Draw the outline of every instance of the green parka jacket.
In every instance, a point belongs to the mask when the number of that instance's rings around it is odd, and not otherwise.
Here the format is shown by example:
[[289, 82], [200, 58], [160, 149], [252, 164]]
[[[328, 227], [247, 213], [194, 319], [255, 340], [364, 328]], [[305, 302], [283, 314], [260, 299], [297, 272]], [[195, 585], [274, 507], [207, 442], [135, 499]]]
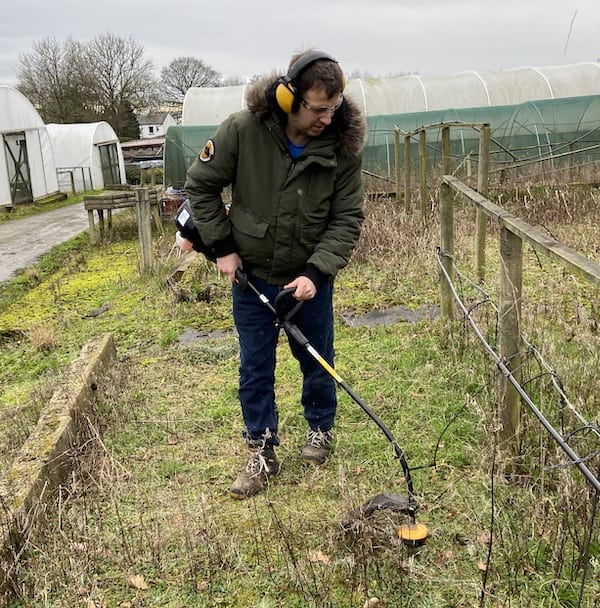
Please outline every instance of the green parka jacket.
[[[358, 107], [348, 98], [335, 114], [331, 123], [321, 134], [310, 141], [299, 158], [293, 160], [288, 151], [285, 129], [286, 115], [275, 106], [274, 95], [277, 78], [262, 78], [252, 85], [246, 97], [248, 109], [233, 114], [223, 122], [189, 169], [185, 186], [193, 212], [195, 223], [205, 243], [212, 247], [217, 258], [237, 251], [243, 261], [244, 269], [273, 284], [282, 285], [303, 274], [309, 277], [318, 285], [324, 280], [333, 278], [348, 262], [359, 237], [363, 216], [362, 150], [366, 134], [366, 122]], [[223, 204], [222, 190], [232, 184], [232, 202], [228, 212]]]

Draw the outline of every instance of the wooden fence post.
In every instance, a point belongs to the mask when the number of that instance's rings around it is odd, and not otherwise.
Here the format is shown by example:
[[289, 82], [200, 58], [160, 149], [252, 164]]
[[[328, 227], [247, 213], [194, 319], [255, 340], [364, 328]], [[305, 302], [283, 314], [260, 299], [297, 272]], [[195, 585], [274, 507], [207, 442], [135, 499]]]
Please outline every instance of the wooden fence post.
[[574, 179], [574, 144], [571, 142], [568, 147], [568, 177], [569, 183], [572, 183]]
[[442, 126], [442, 171], [444, 175], [449, 175], [451, 172], [451, 153], [450, 146], [451, 142], [450, 137], [450, 126]]
[[[498, 355], [519, 384], [521, 376], [520, 368], [522, 356], [520, 332], [521, 320], [522, 272], [522, 239], [503, 226], [500, 237], [500, 254], [501, 258], [500, 285]], [[516, 452], [518, 448], [520, 413], [520, 397], [516, 389], [505, 374], [500, 373], [498, 379], [498, 400], [499, 416], [502, 426], [499, 435], [502, 444]]]
[[426, 137], [426, 130], [422, 128], [419, 134], [419, 156], [420, 178], [420, 200], [421, 214], [423, 219], [426, 219], [428, 206], [427, 201], [427, 160]]
[[401, 196], [401, 166], [400, 143], [400, 131], [399, 127], [394, 127], [394, 147], [395, 169], [396, 191], [396, 203], [399, 204]]
[[[477, 191], [486, 198], [488, 197], [489, 169], [489, 157], [491, 130], [489, 125], [483, 125], [480, 131], [479, 143]], [[476, 273], [477, 279], [481, 284], [485, 277], [485, 255], [486, 233], [486, 217], [478, 205], [476, 212]]]
[[[443, 180], [440, 189], [440, 217], [441, 239], [440, 245], [442, 257], [441, 261], [444, 271], [453, 282], [453, 263], [449, 256], [453, 256], [453, 237], [454, 233], [453, 220], [453, 195], [450, 187]], [[449, 323], [453, 321], [454, 317], [453, 299], [450, 283], [442, 276], [441, 285], [441, 315], [444, 320]], [[442, 127], [442, 170], [444, 176], [450, 173], [450, 127]]]
[[410, 177], [411, 169], [411, 138], [408, 134], [404, 139], [404, 198], [405, 210], [409, 213], [411, 205], [411, 193], [410, 189], [411, 185], [411, 175]]
[[136, 207], [137, 213], [138, 233], [141, 250], [141, 271], [146, 272], [151, 271], [153, 267], [152, 244], [152, 231], [151, 226], [152, 222], [148, 188], [140, 188], [136, 190]]

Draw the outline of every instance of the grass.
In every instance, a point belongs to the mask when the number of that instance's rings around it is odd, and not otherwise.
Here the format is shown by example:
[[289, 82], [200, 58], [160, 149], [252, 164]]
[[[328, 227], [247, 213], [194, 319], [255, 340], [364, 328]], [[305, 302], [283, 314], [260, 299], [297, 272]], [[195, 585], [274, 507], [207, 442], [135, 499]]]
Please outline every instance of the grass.
[[16, 219], [22, 219], [37, 214], [54, 210], [82, 202], [85, 195], [96, 194], [102, 191], [91, 191], [54, 200], [40, 201], [30, 203], [17, 205], [12, 207], [0, 207], [0, 223], [7, 222]]
[[[13, 606], [164, 606], [359, 607], [372, 597], [371, 606], [575, 606], [579, 598], [583, 550], [591, 513], [590, 494], [573, 468], [548, 468], [562, 459], [529, 416], [525, 417], [522, 452], [510, 476], [505, 473], [508, 456], [495, 445], [495, 371], [470, 333], [459, 324], [450, 334], [437, 319], [377, 326], [344, 324], [344, 318], [401, 304], [413, 308], [438, 303], [438, 272], [435, 261], [436, 230], [387, 203], [370, 203], [363, 237], [351, 265], [338, 276], [335, 293], [337, 369], [342, 376], [388, 425], [406, 453], [420, 504], [418, 518], [432, 532], [426, 547], [416, 551], [400, 543], [395, 531], [407, 516], [384, 511], [364, 520], [352, 512], [379, 492], [407, 493], [400, 465], [382, 433], [344, 392], [340, 390], [335, 452], [326, 468], [303, 469], [297, 456], [306, 429], [299, 406], [299, 372], [284, 339], [278, 347], [277, 393], [280, 412], [282, 473], [263, 494], [250, 501], [231, 501], [226, 490], [245, 458], [237, 396], [237, 352], [226, 282], [199, 258], [192, 263], [174, 294], [164, 283], [178, 261], [171, 251], [172, 231], [155, 237], [156, 272], [141, 276], [133, 215], [119, 214], [110, 239], [93, 248], [83, 237], [54, 250], [36, 269], [26, 271], [1, 290], [0, 414], [5, 421], [0, 454], [6, 467], [65, 368], [89, 337], [111, 331], [117, 344], [118, 364], [100, 388], [101, 398], [83, 447], [73, 453], [76, 471], [45, 513], [45, 521], [29, 538], [26, 561], [19, 563]], [[532, 255], [526, 263], [526, 328], [563, 375], [566, 384], [590, 419], [598, 409], [593, 385], [597, 368], [597, 295]], [[563, 222], [555, 205], [564, 205], [568, 192], [545, 209], [535, 196], [527, 202], [551, 228], [589, 248], [581, 251], [594, 257], [594, 226], [574, 202], [569, 209], [573, 221]], [[459, 212], [458, 249], [467, 268], [472, 264], [469, 214]], [[582, 605], [592, 607], [598, 599], [598, 564], [592, 560]], [[487, 310], [478, 317], [493, 338], [495, 317]], [[186, 344], [177, 339], [189, 328], [207, 336]], [[541, 379], [533, 383], [544, 404], [553, 401]], [[491, 255], [490, 276], [497, 262]]]

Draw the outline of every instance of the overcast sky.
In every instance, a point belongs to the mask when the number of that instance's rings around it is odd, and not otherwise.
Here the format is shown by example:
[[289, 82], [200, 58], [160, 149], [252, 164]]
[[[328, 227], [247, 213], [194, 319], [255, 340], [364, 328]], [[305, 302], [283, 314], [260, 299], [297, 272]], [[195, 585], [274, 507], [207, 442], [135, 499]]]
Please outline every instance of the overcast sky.
[[283, 72], [292, 53], [309, 47], [321, 49], [335, 56], [347, 74], [360, 73], [380, 77], [408, 73], [447, 75], [469, 70], [485, 71], [527, 66], [559, 65], [600, 60], [600, 0], [303, 0], [287, 3], [263, 0], [169, 0], [161, 3], [147, 0], [5, 0], [0, 19], [0, 84], [17, 84], [16, 70], [19, 54], [32, 52], [34, 42], [49, 37], [87, 41], [100, 34], [112, 33], [125, 38], [131, 37], [145, 49], [157, 72], [177, 57], [191, 56], [199, 58], [224, 76], [249, 77], [274, 70]]

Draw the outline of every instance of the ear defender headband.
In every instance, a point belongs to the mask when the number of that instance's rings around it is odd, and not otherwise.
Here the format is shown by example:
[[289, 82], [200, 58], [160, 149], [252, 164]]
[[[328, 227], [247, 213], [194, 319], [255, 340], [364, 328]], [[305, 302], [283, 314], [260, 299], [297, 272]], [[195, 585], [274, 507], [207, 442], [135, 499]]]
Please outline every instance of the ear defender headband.
[[[319, 60], [326, 60], [335, 63], [339, 63], [336, 59], [325, 53], [315, 51], [304, 54], [289, 67], [287, 74], [279, 79], [279, 83], [275, 92], [275, 96], [278, 106], [287, 114], [292, 113], [297, 107], [300, 102], [294, 82], [301, 72], [315, 62]], [[345, 86], [345, 78], [342, 85]]]

